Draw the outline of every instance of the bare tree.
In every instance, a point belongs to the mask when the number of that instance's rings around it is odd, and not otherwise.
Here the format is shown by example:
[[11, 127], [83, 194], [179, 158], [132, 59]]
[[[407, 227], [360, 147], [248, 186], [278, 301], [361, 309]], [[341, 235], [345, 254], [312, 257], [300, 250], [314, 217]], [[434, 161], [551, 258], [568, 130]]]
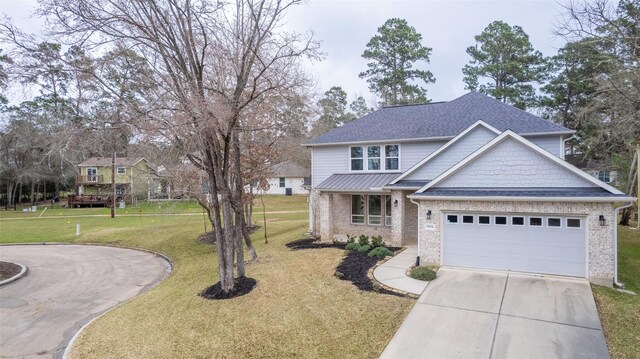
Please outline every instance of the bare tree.
[[[271, 99], [294, 95], [309, 85], [309, 80], [301, 70], [300, 61], [303, 56], [318, 57], [318, 45], [310, 34], [286, 33], [280, 27], [287, 9], [301, 1], [295, 0], [245, 0], [229, 5], [203, 0], [138, 1], [134, 0], [43, 0], [40, 12], [56, 22], [56, 33], [60, 38], [98, 48], [107, 48], [115, 44], [137, 52], [148, 64], [157, 87], [145, 102], [124, 99], [138, 114], [134, 124], [148, 135], [161, 137], [177, 146], [196, 167], [206, 173], [210, 196], [200, 200], [212, 224], [217, 245], [219, 278], [222, 290], [228, 292], [234, 289], [233, 266], [237, 264], [237, 276], [244, 276], [243, 231], [243, 192], [245, 183], [242, 174], [243, 131], [261, 131], [252, 127], [250, 114], [267, 112], [273, 104]], [[116, 89], [111, 90], [112, 95], [118, 96]]]

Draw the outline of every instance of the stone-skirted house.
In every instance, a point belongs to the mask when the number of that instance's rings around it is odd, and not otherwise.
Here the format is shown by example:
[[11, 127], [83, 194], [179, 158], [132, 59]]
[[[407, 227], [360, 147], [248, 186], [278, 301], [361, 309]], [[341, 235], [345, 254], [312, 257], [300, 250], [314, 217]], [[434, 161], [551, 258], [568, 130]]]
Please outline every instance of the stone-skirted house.
[[573, 135], [573, 131], [476, 92], [471, 92], [452, 101], [417, 105], [386, 107], [311, 140], [306, 144], [312, 151], [312, 188], [310, 197], [310, 230], [324, 240], [360, 234], [380, 235], [391, 245], [417, 245], [420, 263], [583, 277], [600, 284], [611, 285], [617, 276], [616, 208], [635, 199], [564, 161], [564, 140]]

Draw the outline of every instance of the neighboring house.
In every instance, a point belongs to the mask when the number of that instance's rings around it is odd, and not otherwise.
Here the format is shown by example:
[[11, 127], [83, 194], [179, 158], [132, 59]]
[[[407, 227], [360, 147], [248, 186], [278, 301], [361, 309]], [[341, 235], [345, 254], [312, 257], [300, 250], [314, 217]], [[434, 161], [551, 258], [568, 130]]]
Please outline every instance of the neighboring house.
[[302, 194], [307, 195], [309, 192], [309, 182], [310, 170], [292, 161], [284, 161], [270, 167], [271, 176], [267, 178], [269, 185], [269, 189], [263, 193], [267, 194], [295, 195]]
[[601, 181], [605, 183], [616, 185], [617, 183], [617, 171], [608, 169], [609, 166], [605, 162], [591, 159], [587, 160], [580, 160], [578, 156], [574, 155], [567, 155], [566, 158], [567, 161], [580, 169], [590, 174]]
[[[141, 199], [149, 197], [151, 188], [150, 184], [157, 176], [154, 169], [149, 165], [146, 159], [142, 158], [135, 158], [121, 157], [116, 159], [115, 177], [117, 197], [129, 201], [133, 198]], [[109, 196], [112, 192], [112, 158], [92, 157], [78, 165], [80, 174], [76, 178], [77, 194], [83, 196]]]
[[572, 135], [573, 131], [478, 93], [471, 92], [452, 101], [408, 106], [386, 107], [311, 140], [306, 145], [312, 149], [312, 188], [310, 204], [310, 230], [324, 240], [358, 234], [381, 235], [388, 244], [400, 246], [417, 245], [421, 263], [583, 277], [600, 284], [611, 285], [616, 275], [616, 207], [634, 199], [565, 162], [563, 140]]

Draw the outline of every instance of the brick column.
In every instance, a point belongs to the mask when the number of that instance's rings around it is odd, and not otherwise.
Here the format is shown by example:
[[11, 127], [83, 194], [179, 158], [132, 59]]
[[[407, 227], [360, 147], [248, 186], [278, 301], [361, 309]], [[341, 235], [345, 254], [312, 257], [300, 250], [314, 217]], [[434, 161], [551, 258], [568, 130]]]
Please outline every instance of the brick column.
[[329, 241], [333, 239], [332, 196], [332, 194], [324, 192], [319, 194], [319, 211], [315, 213], [316, 219], [319, 223], [319, 229], [321, 240], [325, 241]]
[[401, 246], [403, 242], [405, 222], [405, 203], [408, 199], [404, 195], [402, 191], [391, 191], [392, 210], [391, 208], [392, 226], [391, 231], [392, 233], [391, 244], [395, 246]]

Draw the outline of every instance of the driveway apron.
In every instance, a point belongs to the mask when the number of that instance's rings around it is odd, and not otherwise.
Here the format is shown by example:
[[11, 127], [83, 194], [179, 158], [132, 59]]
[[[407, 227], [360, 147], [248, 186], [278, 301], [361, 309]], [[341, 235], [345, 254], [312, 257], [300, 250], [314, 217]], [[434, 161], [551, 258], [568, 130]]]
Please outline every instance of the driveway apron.
[[538, 276], [500, 272], [485, 272], [448, 268], [441, 268], [438, 272], [438, 278], [430, 283], [382, 354], [381, 358], [565, 358], [609, 358], [608, 352], [589, 282], [581, 279]]
[[126, 300], [153, 286], [168, 275], [171, 266], [165, 259], [151, 253], [135, 250], [102, 246], [68, 245], [24, 245], [20, 246], [0, 246], [0, 260], [18, 262], [28, 267], [27, 275], [17, 281], [0, 287], [0, 352], [2, 357], [15, 358], [60, 358], [74, 335], [89, 321]]

